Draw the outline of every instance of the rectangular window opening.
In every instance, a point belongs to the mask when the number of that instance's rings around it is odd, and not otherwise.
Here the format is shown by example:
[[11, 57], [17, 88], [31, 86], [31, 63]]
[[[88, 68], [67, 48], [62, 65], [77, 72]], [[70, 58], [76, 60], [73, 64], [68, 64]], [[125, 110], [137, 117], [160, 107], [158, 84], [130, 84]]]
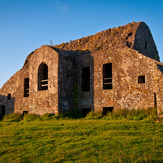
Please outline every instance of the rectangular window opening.
[[112, 63], [106, 63], [108, 64], [104, 64], [103, 67], [103, 89], [112, 89]]
[[103, 115], [107, 115], [107, 113], [111, 112], [112, 114], [112, 112], [114, 108], [115, 107], [103, 107]]
[[138, 83], [141, 84], [141, 83], [145, 83], [145, 75], [141, 76], [138, 76]]
[[9, 93], [7, 98], [9, 99], [7, 100], [11, 100], [11, 93]]
[[29, 78], [25, 78], [24, 81], [24, 97], [29, 97]]
[[90, 67], [85, 67], [83, 68], [82, 69], [82, 91], [85, 92], [89, 92], [90, 90]]
[[91, 110], [91, 108], [82, 108], [82, 117], [86, 117], [86, 116]]
[[147, 42], [145, 40], [145, 49], [147, 49]]

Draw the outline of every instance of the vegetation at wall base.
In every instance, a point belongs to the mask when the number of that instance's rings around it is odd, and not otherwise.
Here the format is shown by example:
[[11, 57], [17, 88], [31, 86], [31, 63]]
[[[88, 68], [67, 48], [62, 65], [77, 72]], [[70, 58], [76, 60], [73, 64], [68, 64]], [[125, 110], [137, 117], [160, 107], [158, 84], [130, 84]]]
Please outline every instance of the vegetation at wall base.
[[103, 117], [103, 113], [101, 111], [99, 112], [94, 112], [93, 111], [89, 112], [86, 116], [85, 119], [101, 119]]
[[2, 120], [6, 122], [17, 122], [22, 120], [23, 119], [23, 115], [19, 113], [12, 113], [14, 114], [5, 115]]
[[11, 122], [26, 121], [45, 121], [49, 120], [70, 119], [82, 119], [80, 118], [89, 119], [96, 119], [115, 120], [124, 120], [122, 119], [131, 120], [135, 120], [152, 121], [156, 121], [160, 123], [163, 123], [163, 116], [161, 119], [157, 114], [157, 109], [155, 108], [150, 108], [148, 109], [134, 109], [130, 110], [126, 109], [121, 109], [115, 110], [112, 112], [108, 112], [107, 115], [103, 115], [103, 112], [94, 112], [92, 111], [88, 113], [86, 117], [82, 117], [82, 115], [81, 111], [77, 109], [68, 111], [64, 113], [59, 113], [55, 115], [56, 114], [49, 113], [45, 113], [45, 114], [41, 116], [34, 114], [26, 114], [23, 116], [22, 114], [18, 113], [14, 113], [9, 115], [5, 115], [3, 119], [0, 119], [6, 122]]
[[119, 109], [112, 112], [114, 113], [109, 112], [104, 118], [109, 120], [110, 119], [121, 119], [136, 120], [145, 120], [154, 121], [160, 118], [158, 117], [157, 113], [157, 109], [155, 108], [150, 108], [148, 109], [134, 109], [130, 110], [126, 109]]
[[24, 121], [30, 121], [41, 120], [39, 115], [33, 114], [25, 114], [23, 118]]

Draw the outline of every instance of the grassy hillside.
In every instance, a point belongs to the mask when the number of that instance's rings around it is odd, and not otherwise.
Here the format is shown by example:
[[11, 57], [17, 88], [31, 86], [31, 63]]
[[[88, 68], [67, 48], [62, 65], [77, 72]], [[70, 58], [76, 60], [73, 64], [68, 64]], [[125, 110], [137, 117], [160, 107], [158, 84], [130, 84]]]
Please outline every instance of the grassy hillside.
[[132, 120], [113, 120], [99, 119], [95, 120], [87, 119], [78, 119], [76, 120], [62, 120], [40, 121], [39, 120], [27, 122], [28, 121], [12, 122], [0, 122], [0, 162], [94, 162], [155, 162], [153, 161], [162, 162], [163, 160], [163, 125], [155, 122], [148, 122]]

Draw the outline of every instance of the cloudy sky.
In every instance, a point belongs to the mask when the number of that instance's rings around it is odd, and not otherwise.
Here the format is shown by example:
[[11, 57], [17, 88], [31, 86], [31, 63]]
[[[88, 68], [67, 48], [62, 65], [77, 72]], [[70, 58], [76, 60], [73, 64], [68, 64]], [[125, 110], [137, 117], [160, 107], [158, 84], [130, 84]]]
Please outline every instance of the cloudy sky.
[[51, 40], [54, 44], [58, 44], [90, 35], [91, 35], [106, 29], [120, 26], [135, 21], [144, 21], [150, 28], [160, 55], [161, 62], [163, 62], [163, 0], [0, 0], [0, 87], [17, 71], [22, 67], [26, 58], [29, 53], [43, 45], [49, 45]]

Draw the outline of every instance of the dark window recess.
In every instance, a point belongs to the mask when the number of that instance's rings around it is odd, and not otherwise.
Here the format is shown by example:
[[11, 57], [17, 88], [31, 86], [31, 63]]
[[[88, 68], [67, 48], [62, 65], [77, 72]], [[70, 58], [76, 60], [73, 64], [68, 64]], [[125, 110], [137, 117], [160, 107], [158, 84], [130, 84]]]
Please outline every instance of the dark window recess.
[[5, 106], [1, 106], [0, 109], [0, 120], [4, 115], [5, 117]]
[[131, 42], [127, 41], [126, 40], [126, 45], [130, 48], [132, 44]]
[[47, 90], [48, 88], [48, 66], [46, 64], [42, 63], [39, 67], [38, 74], [38, 90]]
[[29, 78], [25, 78], [24, 81], [24, 97], [29, 97]]
[[103, 115], [107, 115], [108, 112], [112, 112], [114, 108], [115, 107], [103, 107]]
[[128, 34], [126, 38], [127, 39], [132, 36], [132, 32]]
[[12, 93], [8, 94], [8, 100], [11, 100], [11, 94]]
[[82, 117], [85, 117], [91, 110], [91, 108], [82, 108]]
[[132, 44], [131, 40], [130, 42], [131, 39], [130, 39], [132, 35], [132, 32], [128, 34], [126, 38], [126, 45], [130, 48]]
[[28, 111], [23, 111], [23, 116], [29, 113], [28, 112]]
[[69, 80], [70, 78], [70, 70], [68, 70], [66, 74], [66, 79]]
[[112, 89], [112, 63], [107, 63], [109, 64], [104, 64], [103, 67], [103, 89]]
[[138, 83], [145, 83], [145, 75], [141, 76], [138, 76]]
[[147, 42], [145, 42], [145, 49], [147, 49]]
[[154, 108], [157, 108], [157, 99], [155, 91], [154, 94]]
[[83, 92], [87, 92], [90, 91], [90, 67], [85, 67], [83, 68], [82, 69], [82, 90]]

